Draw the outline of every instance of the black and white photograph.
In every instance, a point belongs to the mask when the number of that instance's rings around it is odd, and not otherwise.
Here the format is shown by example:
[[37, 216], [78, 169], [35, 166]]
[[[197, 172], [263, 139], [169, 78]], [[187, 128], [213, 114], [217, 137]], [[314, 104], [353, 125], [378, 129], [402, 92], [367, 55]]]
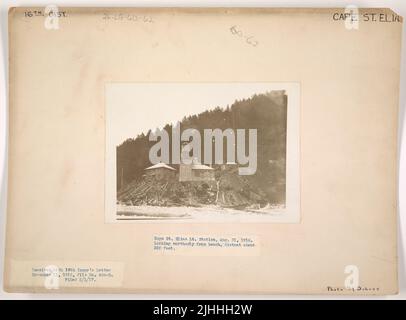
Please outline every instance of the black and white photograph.
[[[292, 192], [292, 186], [287, 192], [287, 171], [294, 175], [294, 158], [287, 164], [288, 142], [288, 116], [293, 117], [298, 113], [295, 92], [273, 84], [238, 83], [234, 84], [213, 83], [191, 84], [129, 84], [115, 83], [106, 85], [107, 130], [106, 139], [110, 141], [107, 158], [109, 166], [107, 176], [115, 176], [115, 220], [120, 221], [230, 221], [287, 220], [287, 193]], [[294, 138], [294, 119], [290, 119], [291, 139], [291, 158], [297, 143]], [[169, 118], [172, 122], [164, 121]]]

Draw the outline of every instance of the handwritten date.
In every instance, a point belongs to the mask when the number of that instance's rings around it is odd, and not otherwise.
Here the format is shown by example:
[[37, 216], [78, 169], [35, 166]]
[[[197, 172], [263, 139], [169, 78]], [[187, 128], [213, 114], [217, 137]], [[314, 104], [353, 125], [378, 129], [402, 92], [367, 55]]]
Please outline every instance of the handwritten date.
[[116, 13], [112, 14], [104, 13], [102, 18], [103, 20], [120, 21], [130, 21], [137, 22], [150, 23], [154, 23], [154, 22], [151, 16], [139, 15], [130, 14]]

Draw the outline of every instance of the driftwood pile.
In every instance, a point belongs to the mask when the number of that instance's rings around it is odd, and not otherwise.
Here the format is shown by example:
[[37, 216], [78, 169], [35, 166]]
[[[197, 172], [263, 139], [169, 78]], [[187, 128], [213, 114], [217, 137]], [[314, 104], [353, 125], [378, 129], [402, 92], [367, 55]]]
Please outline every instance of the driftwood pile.
[[243, 208], [251, 206], [262, 206], [267, 205], [268, 201], [264, 192], [247, 179], [232, 172], [226, 171], [216, 175], [216, 181], [197, 181], [179, 182], [176, 177], [167, 180], [157, 179], [153, 177], [145, 177], [135, 180], [128, 184], [118, 191], [117, 196], [118, 203], [126, 205], [141, 206], [196, 206], [217, 205], [222, 207]]

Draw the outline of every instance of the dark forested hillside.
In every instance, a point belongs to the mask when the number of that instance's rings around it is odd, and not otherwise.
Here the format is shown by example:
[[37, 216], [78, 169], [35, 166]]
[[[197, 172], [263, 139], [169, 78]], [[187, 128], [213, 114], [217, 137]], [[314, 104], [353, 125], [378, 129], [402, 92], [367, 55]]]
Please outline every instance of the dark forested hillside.
[[[284, 203], [285, 199], [286, 143], [287, 111], [287, 97], [283, 91], [272, 91], [267, 93], [254, 95], [247, 99], [236, 101], [230, 106], [224, 108], [216, 107], [196, 115], [190, 115], [183, 118], [180, 122], [181, 131], [190, 128], [198, 129], [203, 137], [203, 130], [219, 128], [223, 130], [228, 128], [237, 129], [257, 129], [258, 149], [257, 170], [254, 175], [245, 177], [250, 183], [255, 185], [265, 193], [270, 203], [275, 204]], [[117, 147], [117, 190], [124, 188], [129, 184], [142, 177], [145, 168], [151, 165], [149, 158], [149, 150], [156, 142], [149, 142], [149, 132], [141, 133], [135, 138], [128, 139]], [[168, 124], [160, 129], [165, 129], [171, 138], [172, 126]], [[172, 165], [176, 170], [178, 165]], [[248, 140], [246, 146], [248, 147]]]

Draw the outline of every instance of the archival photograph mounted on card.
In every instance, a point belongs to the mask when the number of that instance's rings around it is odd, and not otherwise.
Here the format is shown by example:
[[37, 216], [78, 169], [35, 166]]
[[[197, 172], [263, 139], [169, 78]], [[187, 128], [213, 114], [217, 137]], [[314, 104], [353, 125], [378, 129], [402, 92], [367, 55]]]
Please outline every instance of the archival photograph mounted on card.
[[285, 9], [255, 8], [66, 8], [54, 6], [10, 8], [9, 15], [9, 121], [7, 216], [4, 288], [10, 292], [286, 294], [377, 295], [397, 294], [398, 287], [397, 228], [397, 139], [402, 18], [390, 9], [362, 8]]

